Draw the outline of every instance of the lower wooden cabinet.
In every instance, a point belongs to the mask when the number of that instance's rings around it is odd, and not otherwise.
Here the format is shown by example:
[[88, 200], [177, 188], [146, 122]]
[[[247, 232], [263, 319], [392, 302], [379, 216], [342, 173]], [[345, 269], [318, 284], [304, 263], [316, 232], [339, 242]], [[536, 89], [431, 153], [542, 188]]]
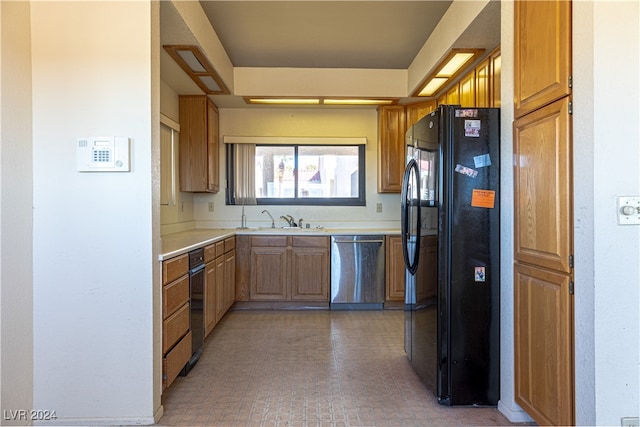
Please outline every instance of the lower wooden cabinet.
[[289, 299], [289, 278], [287, 236], [255, 236], [251, 238], [250, 257], [250, 277], [249, 300], [256, 301], [283, 301]]
[[162, 327], [163, 371], [163, 389], [167, 387], [174, 381], [178, 374], [190, 358], [192, 345], [189, 316], [190, 311], [189, 296], [188, 255], [185, 254], [163, 261], [162, 266], [162, 314], [163, 318]]
[[192, 334], [190, 331], [168, 352], [167, 352], [163, 358], [163, 389], [169, 386], [173, 382], [190, 358], [192, 354]]
[[[404, 302], [405, 294], [405, 268], [402, 250], [402, 241], [401, 236], [393, 235], [388, 235], [386, 243], [386, 291], [385, 302]], [[419, 277], [428, 277], [429, 279], [416, 284], [417, 299], [422, 299], [435, 296], [437, 290], [431, 286], [437, 282], [437, 264], [438, 238], [434, 235], [421, 236], [420, 243], [420, 253], [419, 272], [417, 273]]]
[[205, 247], [205, 259], [206, 265], [204, 306], [205, 330], [205, 337], [209, 335], [216, 325], [232, 305], [235, 301], [235, 237], [231, 237]]
[[[302, 240], [294, 238], [292, 244], [289, 255], [290, 259], [291, 280], [290, 283], [290, 298], [293, 300], [304, 301], [328, 301], [329, 293], [329, 277], [330, 273], [329, 258], [329, 238], [321, 237], [310, 240], [306, 239]], [[301, 247], [296, 245], [301, 243]]]
[[[329, 237], [321, 236], [283, 236], [251, 236], [241, 242], [236, 265], [241, 275], [238, 281], [239, 288], [238, 293], [244, 296], [244, 300], [251, 301], [310, 301], [329, 302]], [[248, 274], [242, 271], [243, 267], [248, 270]], [[243, 285], [247, 290], [242, 289]]]
[[386, 238], [386, 254], [385, 301], [390, 302], [403, 302], [405, 294], [405, 268], [402, 249], [402, 238], [398, 235], [388, 235]]

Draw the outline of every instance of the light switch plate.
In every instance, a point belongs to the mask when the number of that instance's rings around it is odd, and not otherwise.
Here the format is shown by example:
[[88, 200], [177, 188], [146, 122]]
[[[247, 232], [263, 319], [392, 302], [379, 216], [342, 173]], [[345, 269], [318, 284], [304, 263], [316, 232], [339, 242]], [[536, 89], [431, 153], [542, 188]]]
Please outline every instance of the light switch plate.
[[618, 197], [617, 204], [617, 209], [618, 225], [635, 225], [640, 224], [640, 196], [625, 196], [623, 197]]

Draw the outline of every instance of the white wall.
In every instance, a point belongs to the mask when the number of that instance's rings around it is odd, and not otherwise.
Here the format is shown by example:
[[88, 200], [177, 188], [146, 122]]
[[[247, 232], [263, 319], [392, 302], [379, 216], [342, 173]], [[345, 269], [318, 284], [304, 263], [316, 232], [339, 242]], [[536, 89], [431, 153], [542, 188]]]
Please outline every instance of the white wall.
[[501, 334], [501, 346], [500, 350], [501, 366], [500, 377], [501, 375], [499, 410], [513, 422], [527, 422], [532, 420], [515, 402], [514, 367], [514, 308], [513, 304], [514, 294], [513, 261], [514, 257], [513, 216], [514, 209], [513, 164], [513, 135], [512, 126], [514, 117], [513, 106], [514, 82], [514, 4], [510, 0], [501, 3], [501, 167], [501, 198], [500, 202], [501, 216], [501, 225], [500, 229], [501, 237], [501, 320], [500, 324]]
[[[161, 234], [165, 234], [170, 233], [193, 229], [195, 225], [193, 211], [193, 193], [179, 192], [179, 172], [178, 168], [179, 146], [179, 134], [177, 134], [177, 139], [178, 143], [174, 145], [174, 161], [176, 166], [175, 179], [175, 203], [172, 205], [161, 205], [160, 210]], [[174, 121], [179, 124], [179, 102], [178, 93], [167, 84], [161, 80], [160, 101], [160, 112]]]
[[[129, 2], [32, 2], [32, 10], [34, 213], [34, 408], [56, 410], [59, 424], [97, 424], [152, 423], [160, 408], [159, 286], [157, 254], [159, 243], [157, 196], [157, 147], [152, 146], [152, 136], [157, 137], [160, 81], [157, 75], [159, 44], [157, 3], [133, 1]], [[79, 136], [124, 135], [132, 139], [131, 173], [80, 173], [76, 171], [76, 141]]]
[[[371, 108], [367, 109], [260, 109], [220, 109], [220, 130], [221, 140], [225, 135], [246, 136], [316, 136], [367, 137], [366, 155], [366, 207], [272, 206], [246, 206], [245, 210], [248, 226], [269, 226], [271, 222], [267, 215], [261, 213], [266, 207], [276, 219], [281, 215], [289, 214], [297, 219], [302, 218], [313, 226], [320, 225], [333, 228], [362, 227], [369, 225], [399, 228], [400, 204], [398, 194], [377, 194], [377, 111]], [[220, 173], [221, 191], [215, 195], [194, 195], [194, 215], [197, 227], [207, 228], [240, 226], [241, 206], [225, 206], [224, 192], [225, 174], [225, 146], [221, 143], [220, 152]], [[208, 212], [208, 201], [214, 201], [214, 212]], [[376, 212], [376, 203], [382, 203], [383, 207], [381, 214]], [[284, 225], [282, 219], [277, 221]]]
[[636, 2], [574, 2], [574, 154], [576, 278], [576, 385], [577, 423], [581, 425], [620, 425], [620, 417], [640, 416], [640, 327], [639, 323], [640, 291], [640, 226], [618, 226], [616, 220], [616, 197], [640, 194], [640, 4]]
[[32, 199], [33, 189], [32, 168], [31, 57], [29, 12], [30, 7], [28, 2], [0, 2], [0, 127], [1, 131], [0, 160], [0, 346], [2, 353], [0, 364], [0, 409], [2, 413], [0, 424], [28, 424], [28, 416], [13, 411], [33, 409], [33, 276], [31, 266], [33, 250], [32, 237]]

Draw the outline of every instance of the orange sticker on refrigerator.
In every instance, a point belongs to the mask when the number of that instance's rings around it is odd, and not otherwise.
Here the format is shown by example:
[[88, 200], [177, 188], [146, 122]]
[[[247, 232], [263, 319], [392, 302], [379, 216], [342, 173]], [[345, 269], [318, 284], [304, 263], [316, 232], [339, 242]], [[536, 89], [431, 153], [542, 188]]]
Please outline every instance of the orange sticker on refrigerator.
[[491, 190], [486, 190], [474, 189], [472, 195], [471, 206], [476, 207], [493, 209], [495, 206], [495, 191]]

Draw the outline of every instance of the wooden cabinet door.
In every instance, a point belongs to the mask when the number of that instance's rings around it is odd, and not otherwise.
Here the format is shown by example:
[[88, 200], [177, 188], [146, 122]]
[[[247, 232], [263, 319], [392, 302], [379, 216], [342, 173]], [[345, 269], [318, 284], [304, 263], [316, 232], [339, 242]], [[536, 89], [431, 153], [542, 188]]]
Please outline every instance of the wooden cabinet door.
[[406, 162], [405, 155], [405, 137], [406, 125], [405, 106], [381, 106], [378, 110], [379, 131], [378, 152], [378, 193], [400, 193], [404, 168]]
[[224, 274], [225, 290], [225, 305], [225, 312], [234, 304], [235, 300], [235, 269], [236, 259], [235, 250], [233, 250], [224, 254], [225, 260], [225, 270]]
[[573, 330], [572, 260], [573, 247], [572, 208], [571, 122], [568, 110], [569, 98], [566, 97], [517, 119], [514, 123], [514, 187], [515, 303], [514, 311], [515, 325], [515, 400], [539, 424], [572, 425], [574, 421], [573, 354]]
[[569, 292], [570, 276], [543, 269], [516, 263], [514, 272], [515, 328], [515, 400], [539, 425], [574, 425], [574, 403], [573, 348], [573, 299]]
[[250, 253], [251, 241], [251, 237], [247, 235], [237, 235], [235, 242], [236, 265], [235, 274], [235, 301], [249, 301], [251, 274], [251, 257]]
[[329, 252], [327, 247], [298, 247], [292, 246], [290, 254], [291, 276], [291, 300], [320, 301], [328, 301], [329, 297]]
[[251, 246], [251, 253], [250, 300], [286, 300], [288, 297], [288, 283], [287, 246]]
[[207, 160], [208, 164], [207, 173], [207, 191], [217, 193], [219, 190], [220, 173], [219, 156], [219, 116], [217, 108], [210, 99], [207, 99]]
[[491, 107], [491, 69], [490, 65], [491, 63], [490, 58], [488, 58], [478, 65], [475, 70], [475, 105], [480, 108]]
[[402, 240], [401, 236], [387, 236], [386, 243], [386, 284], [385, 297], [386, 301], [403, 302], [405, 294], [405, 268], [402, 249]]
[[223, 317], [226, 311], [225, 306], [225, 258], [223, 255], [216, 258], [214, 262], [215, 264], [215, 273], [216, 279], [215, 278], [216, 301], [215, 310], [216, 324]]
[[190, 192], [202, 191], [206, 190], [206, 179], [208, 172], [208, 162], [206, 141], [208, 137], [207, 130], [207, 118], [206, 111], [208, 99], [204, 96], [179, 96], [180, 137], [179, 152], [179, 174], [181, 191]]
[[571, 2], [564, 0], [549, 0], [547, 1], [516, 1], [514, 6], [515, 38], [514, 112], [516, 118], [547, 104], [570, 94], [570, 83], [572, 54], [571, 49]]
[[406, 127], [407, 129], [417, 122], [419, 120], [436, 109], [438, 103], [434, 100], [429, 101], [406, 105]]
[[565, 98], [514, 121], [514, 179], [515, 201], [514, 223], [515, 229], [515, 260], [567, 273], [571, 272], [569, 258], [572, 253], [572, 207], [571, 122], [568, 110], [569, 99]]
[[475, 77], [475, 71], [472, 71], [462, 79], [459, 84], [459, 99], [461, 107], [475, 107], [476, 103], [475, 96], [476, 98]]
[[208, 336], [215, 326], [217, 321], [216, 316], [216, 274], [217, 272], [215, 259], [206, 264], [204, 300], [204, 310], [205, 332], [205, 337]]
[[180, 190], [187, 192], [219, 192], [219, 171], [218, 110], [210, 99], [205, 95], [180, 95], [179, 100], [180, 134], [179, 153], [179, 162]]
[[490, 91], [491, 93], [491, 104], [488, 106], [499, 108], [501, 107], [501, 54], [499, 49], [492, 53], [490, 57], [491, 67]]
[[449, 105], [459, 105], [460, 103], [460, 96], [459, 85], [457, 82], [454, 86], [449, 89], [446, 93], [446, 104]]

